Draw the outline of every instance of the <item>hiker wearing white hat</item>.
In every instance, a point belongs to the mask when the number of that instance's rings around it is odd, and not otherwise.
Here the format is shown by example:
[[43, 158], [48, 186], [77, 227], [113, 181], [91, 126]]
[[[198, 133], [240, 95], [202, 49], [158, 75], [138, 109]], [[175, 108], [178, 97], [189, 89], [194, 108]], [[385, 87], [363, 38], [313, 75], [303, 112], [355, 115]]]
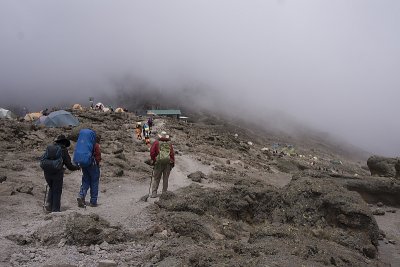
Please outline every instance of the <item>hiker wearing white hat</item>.
[[150, 197], [154, 198], [157, 197], [157, 191], [162, 176], [163, 179], [163, 184], [162, 193], [166, 192], [168, 188], [168, 181], [171, 170], [174, 166], [175, 162], [173, 146], [170, 142], [170, 138], [167, 132], [163, 131], [158, 135], [158, 139], [154, 142], [150, 150], [150, 154], [152, 162], [154, 166], [154, 175], [151, 187], [152, 192]]

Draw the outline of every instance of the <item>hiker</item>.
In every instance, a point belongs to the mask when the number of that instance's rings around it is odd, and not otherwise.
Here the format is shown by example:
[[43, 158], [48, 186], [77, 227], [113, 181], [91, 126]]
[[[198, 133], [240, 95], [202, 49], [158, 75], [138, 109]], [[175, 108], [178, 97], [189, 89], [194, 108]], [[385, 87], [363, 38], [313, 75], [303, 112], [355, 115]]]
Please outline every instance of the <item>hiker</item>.
[[49, 114], [48, 108], [44, 108], [46, 109], [42, 111], [42, 115], [44, 116], [48, 116]]
[[140, 140], [142, 140], [142, 129], [141, 122], [137, 122], [135, 130], [137, 139]]
[[45, 206], [46, 211], [55, 212], [60, 212], [61, 201], [61, 197], [63, 184], [64, 170], [64, 164], [70, 171], [79, 170], [79, 166], [73, 165], [67, 148], [70, 146], [70, 142], [65, 136], [61, 134], [55, 139], [54, 144], [47, 147], [46, 151], [42, 157], [40, 165], [44, 172], [44, 176], [48, 185], [49, 190]]
[[150, 129], [148, 125], [148, 124], [145, 123], [143, 126], [143, 137], [144, 135], [146, 145], [150, 146]]
[[[85, 198], [89, 189], [90, 189], [90, 200], [89, 204], [92, 208], [97, 206], [98, 192], [99, 188], [100, 170], [101, 155], [100, 146], [101, 136], [90, 129], [82, 129], [79, 134], [76, 150], [74, 154], [74, 161], [80, 162], [82, 166], [82, 180], [79, 195], [77, 199], [78, 207], [86, 208]], [[82, 146], [78, 147], [79, 144], [83, 144]]]
[[149, 127], [149, 134], [151, 134], [151, 132], [153, 125], [153, 118], [151, 117], [149, 117], [147, 123]]
[[162, 192], [165, 193], [168, 188], [168, 181], [170, 173], [175, 164], [174, 153], [173, 147], [170, 141], [169, 135], [163, 130], [159, 136], [158, 134], [158, 140], [155, 141], [151, 147], [150, 152], [151, 159], [151, 163], [154, 167], [154, 173], [153, 180], [151, 188], [152, 192], [150, 198], [157, 198], [157, 190], [162, 176], [163, 180], [163, 185]]

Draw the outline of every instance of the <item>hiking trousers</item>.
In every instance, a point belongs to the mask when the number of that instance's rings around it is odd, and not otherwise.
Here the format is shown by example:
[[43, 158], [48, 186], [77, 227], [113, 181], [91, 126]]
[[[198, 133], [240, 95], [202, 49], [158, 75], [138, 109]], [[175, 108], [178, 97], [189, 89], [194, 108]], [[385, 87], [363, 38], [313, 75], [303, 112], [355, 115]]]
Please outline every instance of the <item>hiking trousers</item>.
[[99, 165], [95, 164], [92, 165], [88, 167], [82, 168], [82, 181], [80, 190], [79, 197], [85, 199], [85, 198], [90, 187], [90, 203], [97, 206], [97, 202], [99, 186], [100, 170]]
[[47, 183], [49, 187], [46, 206], [48, 206], [51, 211], [54, 212], [60, 212], [62, 190], [63, 184], [63, 179], [64, 173], [65, 172], [61, 171], [54, 174], [52, 174], [44, 173], [45, 178]]
[[157, 162], [154, 168], [154, 173], [152, 187], [152, 196], [156, 196], [158, 188], [161, 178], [162, 176], [163, 182], [163, 186], [162, 191], [163, 193], [167, 191], [168, 187], [168, 181], [170, 174], [171, 170], [171, 166], [169, 163], [165, 164], [157, 164]]

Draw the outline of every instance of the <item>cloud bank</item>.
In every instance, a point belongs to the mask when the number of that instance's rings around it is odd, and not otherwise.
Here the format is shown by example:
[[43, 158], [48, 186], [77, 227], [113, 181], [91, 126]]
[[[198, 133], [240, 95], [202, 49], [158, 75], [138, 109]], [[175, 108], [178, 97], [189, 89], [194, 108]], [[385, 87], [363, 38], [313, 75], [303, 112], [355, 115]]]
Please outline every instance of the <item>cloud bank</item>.
[[[85, 101], [90, 96], [113, 95], [118, 83], [135, 80], [124, 87], [133, 94], [154, 87], [161, 93], [195, 92], [199, 105], [212, 109], [236, 108], [239, 114], [261, 114], [276, 110], [289, 114], [299, 121], [335, 135], [375, 153], [397, 156], [400, 146], [400, 127], [395, 118], [399, 113], [400, 81], [398, 73], [400, 66], [400, 37], [398, 33], [400, 2], [393, 0], [384, 1], [364, 0], [344, 1], [290, 0], [270, 1], [209, 0], [199, 1], [172, 0], [168, 1], [106, 1], [48, 0], [38, 1], [4, 0], [0, 2], [0, 105], [20, 104], [38, 109], [46, 105]], [[150, 85], [146, 87], [138, 86], [136, 79]]]

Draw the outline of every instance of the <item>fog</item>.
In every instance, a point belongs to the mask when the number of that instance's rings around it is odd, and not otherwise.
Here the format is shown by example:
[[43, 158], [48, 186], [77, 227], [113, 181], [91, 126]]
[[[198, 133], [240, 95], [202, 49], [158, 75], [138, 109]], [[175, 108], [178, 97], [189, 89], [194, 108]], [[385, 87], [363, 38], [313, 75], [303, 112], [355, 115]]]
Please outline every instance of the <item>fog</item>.
[[123, 91], [133, 99], [139, 92], [155, 90], [160, 94], [176, 95], [194, 105], [212, 110], [222, 110], [251, 119], [255, 115], [269, 117], [273, 114], [287, 114], [300, 123], [334, 135], [371, 152], [396, 157], [400, 146], [400, 125], [394, 117], [399, 114], [400, 82], [400, 33], [400, 2], [396, 0], [338, 0], [334, 1], [312, 0], [249, 1], [225, 0], [113, 1], [43, 0], [39, 1], [1, 0], [0, 8], [0, 106], [23, 105], [33, 109], [87, 100], [90, 95], [97, 100]]

